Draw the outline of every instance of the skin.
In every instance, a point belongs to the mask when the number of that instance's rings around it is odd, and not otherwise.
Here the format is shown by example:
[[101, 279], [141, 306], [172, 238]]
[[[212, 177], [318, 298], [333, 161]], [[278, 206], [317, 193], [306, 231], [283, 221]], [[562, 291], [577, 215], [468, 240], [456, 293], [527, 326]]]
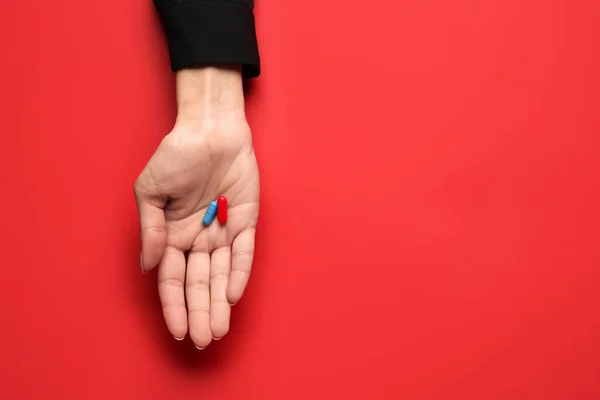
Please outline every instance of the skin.
[[[229, 330], [231, 308], [241, 297], [248, 282], [253, 258], [255, 233], [259, 209], [259, 175], [250, 131], [245, 114], [241, 70], [235, 67], [208, 67], [179, 71], [176, 77], [177, 89], [178, 116], [173, 130], [167, 134], [134, 184], [134, 191], [140, 218], [142, 243], [141, 262], [143, 273], [158, 267], [158, 289], [167, 328], [176, 339], [182, 340], [188, 333], [198, 349], [203, 349], [213, 340], [221, 339]], [[228, 200], [228, 222], [221, 226], [216, 219], [208, 226], [203, 225], [202, 219], [210, 202], [223, 194]]]

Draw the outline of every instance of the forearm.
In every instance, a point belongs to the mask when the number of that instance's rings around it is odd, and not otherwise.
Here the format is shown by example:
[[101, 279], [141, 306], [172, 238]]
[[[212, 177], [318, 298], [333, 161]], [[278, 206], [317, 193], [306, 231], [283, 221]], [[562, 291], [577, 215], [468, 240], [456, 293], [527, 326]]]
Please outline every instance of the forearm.
[[240, 65], [243, 77], [248, 78], [257, 77], [260, 73], [260, 62], [256, 37], [253, 9], [253, 1], [249, 0], [154, 0], [168, 40], [172, 70], [177, 71], [187, 68], [212, 65]]

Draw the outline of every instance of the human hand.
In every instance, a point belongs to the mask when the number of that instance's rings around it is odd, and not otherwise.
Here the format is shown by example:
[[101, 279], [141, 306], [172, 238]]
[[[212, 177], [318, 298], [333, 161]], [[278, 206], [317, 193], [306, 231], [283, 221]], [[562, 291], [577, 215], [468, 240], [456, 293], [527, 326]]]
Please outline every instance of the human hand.
[[[220, 339], [229, 331], [230, 307], [240, 299], [248, 281], [253, 256], [255, 232], [259, 208], [259, 175], [250, 130], [245, 118], [242, 79], [239, 69], [219, 68], [203, 68], [177, 72], [178, 115], [175, 127], [163, 140], [135, 183], [134, 190], [140, 218], [142, 246], [141, 258], [142, 270], [146, 272], [158, 266], [159, 294], [167, 327], [175, 339], [182, 340], [188, 331], [197, 348], [204, 349], [213, 339]], [[208, 226], [203, 225], [202, 220], [209, 203], [223, 195], [228, 199], [228, 220], [223, 226], [215, 220]]]

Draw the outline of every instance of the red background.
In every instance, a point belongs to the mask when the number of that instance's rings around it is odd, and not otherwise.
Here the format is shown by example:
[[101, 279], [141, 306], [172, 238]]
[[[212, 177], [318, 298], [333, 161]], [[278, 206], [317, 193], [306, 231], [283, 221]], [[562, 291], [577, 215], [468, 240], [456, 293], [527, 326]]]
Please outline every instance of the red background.
[[156, 273], [143, 277], [139, 265], [139, 231], [131, 185], [174, 119], [174, 94], [165, 41], [150, 0], [52, 1], [4, 1], [0, 15], [1, 91], [0, 205], [2, 209], [0, 303], [2, 312], [0, 340], [0, 398], [5, 399], [502, 399], [600, 399], [600, 210], [600, 2], [588, 0], [401, 1], [315, 0], [258, 0], [256, 12], [264, 75], [252, 84], [247, 105], [261, 171], [262, 201], [254, 273], [244, 300], [234, 308], [228, 337], [199, 353], [189, 340], [176, 343], [164, 327], [156, 289]]

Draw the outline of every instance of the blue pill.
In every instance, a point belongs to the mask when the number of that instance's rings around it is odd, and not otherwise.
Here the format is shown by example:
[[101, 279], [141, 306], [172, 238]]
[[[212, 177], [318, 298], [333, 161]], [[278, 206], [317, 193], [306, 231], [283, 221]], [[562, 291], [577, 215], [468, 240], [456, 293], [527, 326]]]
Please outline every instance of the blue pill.
[[203, 224], [208, 225], [212, 222], [214, 218], [217, 213], [217, 201], [212, 201], [208, 207], [203, 219]]

